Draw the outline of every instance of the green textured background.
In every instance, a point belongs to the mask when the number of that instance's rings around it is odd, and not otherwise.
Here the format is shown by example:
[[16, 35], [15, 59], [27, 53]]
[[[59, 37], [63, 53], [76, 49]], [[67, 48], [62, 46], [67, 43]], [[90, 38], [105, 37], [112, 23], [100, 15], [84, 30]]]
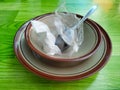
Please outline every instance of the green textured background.
[[93, 14], [90, 18], [94, 20], [102, 26], [106, 31], [109, 35], [111, 39], [113, 48], [112, 53], [110, 60], [104, 68], [99, 72], [85, 79], [69, 82], [59, 82], [47, 80], [43, 78], [37, 76], [25, 69], [18, 61], [14, 53], [13, 48], [13, 41], [15, 34], [20, 26], [26, 21], [38, 15], [45, 14], [43, 13], [53, 12], [58, 6], [62, 0], [0, 0], [0, 90], [120, 90], [120, 0], [66, 0], [67, 4], [67, 8], [68, 8], [70, 12], [76, 13], [84, 15], [87, 11], [92, 5], [97, 3], [99, 6], [98, 10]]

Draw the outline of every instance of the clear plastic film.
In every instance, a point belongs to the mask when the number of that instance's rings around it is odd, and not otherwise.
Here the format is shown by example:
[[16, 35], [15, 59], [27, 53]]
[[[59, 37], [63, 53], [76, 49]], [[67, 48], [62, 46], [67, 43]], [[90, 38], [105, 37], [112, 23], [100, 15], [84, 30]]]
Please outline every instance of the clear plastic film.
[[[77, 15], [70, 13], [69, 12], [66, 8], [65, 3], [64, 3], [58, 7], [55, 11], [55, 15], [53, 16], [55, 16], [53, 22], [53, 24], [56, 30], [57, 34], [54, 34], [52, 31], [54, 30], [50, 30], [53, 28], [50, 28], [49, 24], [47, 24], [41, 21], [37, 21], [35, 20], [31, 21], [32, 27], [35, 32], [36, 36], [40, 36], [38, 37], [41, 38], [38, 43], [42, 44], [43, 50], [43, 51], [49, 55], [56, 55], [63, 56], [61, 55], [70, 56], [68, 57], [72, 56], [72, 54], [76, 53], [80, 49], [80, 45], [81, 45], [84, 39], [83, 26], [83, 24], [82, 24], [76, 28], [73, 27], [78, 23], [78, 21], [81, 19], [75, 16]], [[41, 37], [42, 35], [42, 39]]]
[[[70, 47], [66, 49], [69, 49], [65, 51], [64, 50], [62, 51], [67, 52], [63, 54], [68, 54], [68, 56], [72, 56], [71, 55], [79, 50], [80, 46], [82, 43], [84, 39], [83, 24], [83, 23], [78, 26], [77, 25], [80, 20], [81, 19], [77, 17], [76, 14], [71, 13], [67, 10], [65, 1], [63, 4], [62, 4], [56, 9], [55, 14], [56, 15], [55, 24], [57, 28], [61, 28], [59, 29], [57, 29], [57, 30], [64, 42], [66, 44]], [[63, 47], [62, 47], [63, 49], [65, 48]], [[58, 40], [60, 39], [55, 39]], [[61, 43], [63, 43], [62, 41]]]

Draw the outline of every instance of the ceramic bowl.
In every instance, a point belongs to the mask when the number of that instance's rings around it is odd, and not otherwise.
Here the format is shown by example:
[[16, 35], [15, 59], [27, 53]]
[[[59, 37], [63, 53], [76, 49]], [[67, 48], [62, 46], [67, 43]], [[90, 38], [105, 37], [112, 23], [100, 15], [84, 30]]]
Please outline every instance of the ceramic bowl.
[[[85, 60], [93, 55], [97, 50], [100, 44], [101, 40], [101, 33], [99, 29], [91, 20], [87, 19], [84, 23], [83, 25], [84, 33], [84, 40], [79, 49], [77, 53], [75, 53], [71, 56], [69, 57], [63, 54], [63, 56], [56, 55], [52, 56], [48, 55], [43, 51], [41, 46], [39, 45], [38, 44], [38, 38], [41, 38], [39, 37], [41, 36], [37, 37], [34, 33], [34, 29], [33, 31], [32, 27], [31, 23], [28, 24], [25, 31], [25, 38], [28, 45], [35, 54], [37, 57], [41, 57], [43, 58], [42, 60], [48, 63], [56, 65], [62, 65], [64, 66], [75, 65], [84, 60]], [[53, 13], [49, 13], [51, 14], [47, 14], [40, 16], [39, 16], [34, 19], [45, 23], [50, 27], [51, 33], [52, 31], [55, 36], [56, 36], [56, 27], [54, 25], [55, 14]], [[70, 19], [66, 22], [71, 23], [74, 21]], [[76, 16], [76, 17], [80, 18], [83, 16], [77, 15]], [[43, 60], [44, 59], [46, 60]]]

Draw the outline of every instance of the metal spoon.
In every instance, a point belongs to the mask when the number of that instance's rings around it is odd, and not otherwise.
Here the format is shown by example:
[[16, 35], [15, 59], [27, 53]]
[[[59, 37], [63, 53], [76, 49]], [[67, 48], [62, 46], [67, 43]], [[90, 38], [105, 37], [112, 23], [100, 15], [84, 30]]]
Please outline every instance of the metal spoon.
[[[76, 37], [74, 33], [74, 30], [78, 29], [76, 28], [78, 27], [92, 14], [93, 14], [97, 7], [96, 5], [94, 6], [92, 6], [92, 7], [86, 14], [77, 24], [70, 28], [66, 27], [62, 35], [58, 35], [58, 38], [57, 36], [55, 44], [60, 48], [62, 52], [70, 46], [72, 45], [75, 38]], [[78, 34], [79, 36], [79, 33]]]

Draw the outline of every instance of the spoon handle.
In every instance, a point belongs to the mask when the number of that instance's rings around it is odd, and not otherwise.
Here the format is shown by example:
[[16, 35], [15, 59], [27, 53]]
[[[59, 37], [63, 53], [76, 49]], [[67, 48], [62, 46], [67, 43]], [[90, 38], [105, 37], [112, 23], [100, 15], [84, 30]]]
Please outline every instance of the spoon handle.
[[92, 7], [81, 20], [73, 27], [73, 31], [75, 29], [85, 21], [90, 15], [94, 13], [94, 12], [97, 8], [97, 5], [96, 5], [92, 6]]

